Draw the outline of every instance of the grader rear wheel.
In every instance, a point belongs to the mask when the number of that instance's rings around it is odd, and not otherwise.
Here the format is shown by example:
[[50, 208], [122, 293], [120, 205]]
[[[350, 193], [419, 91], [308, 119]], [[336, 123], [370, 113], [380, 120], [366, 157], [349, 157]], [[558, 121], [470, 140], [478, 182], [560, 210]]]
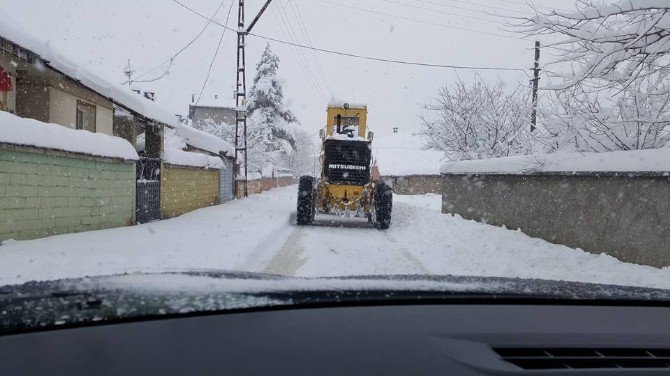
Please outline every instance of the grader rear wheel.
[[297, 204], [297, 225], [307, 225], [313, 222], [315, 213], [314, 180], [313, 176], [301, 176], [299, 182]]
[[382, 229], [388, 229], [391, 223], [392, 207], [392, 189], [389, 185], [382, 181], [380, 181], [375, 184], [374, 200], [376, 219], [376, 225]]

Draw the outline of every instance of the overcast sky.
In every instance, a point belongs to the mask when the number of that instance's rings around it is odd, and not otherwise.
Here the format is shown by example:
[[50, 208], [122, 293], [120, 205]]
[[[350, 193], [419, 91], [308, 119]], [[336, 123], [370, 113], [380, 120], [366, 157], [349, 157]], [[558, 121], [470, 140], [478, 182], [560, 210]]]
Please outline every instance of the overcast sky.
[[[533, 64], [532, 40], [523, 40], [517, 35], [505, 31], [504, 18], [496, 15], [522, 16], [532, 11], [524, 0], [275, 0], [255, 28], [254, 33], [282, 40], [297, 38], [298, 42], [321, 48], [383, 58], [441, 64], [527, 68]], [[12, 17], [93, 72], [115, 82], [124, 82], [123, 70], [129, 58], [138, 75], [167, 59], [193, 39], [207, 22], [170, 0], [0, 0], [0, 6]], [[281, 60], [279, 75], [284, 82], [286, 101], [306, 129], [316, 131], [325, 123], [325, 108], [330, 97], [368, 104], [370, 127], [379, 135], [389, 134], [394, 126], [410, 131], [417, 128], [417, 116], [422, 112], [421, 105], [430, 101], [439, 87], [454, 81], [458, 74], [465, 79], [472, 77], [473, 71], [389, 64], [297, 49], [274, 42], [269, 42]], [[222, 31], [221, 27], [211, 24], [199, 39], [179, 56], [165, 77], [155, 82], [138, 84], [144, 90], [157, 92], [159, 104], [175, 113], [187, 114], [191, 94], [200, 92]], [[235, 77], [235, 33], [227, 31], [203, 96], [208, 100], [216, 94], [229, 100], [232, 106]], [[247, 40], [247, 62], [250, 67], [256, 63], [267, 42], [251, 35]], [[522, 72], [503, 72], [489, 71], [478, 73], [488, 79], [502, 79], [511, 84], [529, 81]], [[217, 0], [180, 0], [197, 11], [211, 17], [221, 2]], [[247, 23], [257, 12], [264, 0], [247, 0]], [[568, 0], [535, 0], [534, 4], [541, 7], [567, 6]], [[224, 24], [232, 0], [225, 0], [215, 19]], [[234, 5], [227, 25], [236, 26], [237, 9]], [[150, 79], [159, 77], [164, 70], [160, 68], [144, 76]], [[252, 70], [247, 78], [250, 87], [253, 76]]]

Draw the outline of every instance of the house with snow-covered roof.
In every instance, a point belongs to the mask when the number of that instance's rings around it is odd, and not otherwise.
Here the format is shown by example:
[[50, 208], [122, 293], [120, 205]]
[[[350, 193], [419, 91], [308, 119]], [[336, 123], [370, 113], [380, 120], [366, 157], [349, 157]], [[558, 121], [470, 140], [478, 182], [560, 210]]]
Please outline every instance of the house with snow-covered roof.
[[226, 124], [232, 126], [234, 126], [236, 122], [236, 112], [235, 108], [232, 104], [225, 101], [216, 95], [211, 99], [205, 98], [195, 103], [189, 104], [189, 113], [188, 117], [196, 127], [201, 127], [204, 122], [210, 121], [216, 124]]

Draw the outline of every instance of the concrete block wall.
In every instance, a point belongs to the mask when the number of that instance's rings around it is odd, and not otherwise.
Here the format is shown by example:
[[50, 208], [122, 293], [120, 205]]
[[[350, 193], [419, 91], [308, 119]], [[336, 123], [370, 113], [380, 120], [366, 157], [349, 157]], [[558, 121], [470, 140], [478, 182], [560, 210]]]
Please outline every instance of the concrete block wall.
[[442, 194], [442, 187], [443, 179], [441, 175], [410, 175], [406, 176], [383, 176], [382, 180], [386, 181], [391, 183], [395, 194], [406, 195], [419, 195], [431, 193], [438, 194]]
[[[246, 182], [247, 186], [248, 194], [257, 194], [276, 188], [288, 186], [294, 184], [293, 177], [287, 176], [288, 177], [270, 178], [265, 178], [253, 180]], [[236, 197], [240, 198], [244, 197], [244, 189], [245, 181], [237, 181], [236, 190]]]
[[514, 230], [520, 229], [529, 236], [541, 238], [551, 242], [599, 254], [604, 252], [623, 261], [659, 267], [670, 267], [670, 176], [664, 173], [574, 173], [480, 174], [444, 174], [442, 213], [458, 214], [463, 217]]
[[59, 234], [93, 230], [130, 225], [134, 223], [135, 203], [135, 161], [123, 161], [24, 147], [18, 147], [0, 144], [0, 240], [13, 239], [30, 239]]
[[220, 201], [220, 170], [216, 169], [209, 169], [193, 167], [188, 167], [165, 164], [161, 170], [161, 189], [160, 198], [161, 216], [164, 218], [172, 218], [197, 209], [218, 204]]

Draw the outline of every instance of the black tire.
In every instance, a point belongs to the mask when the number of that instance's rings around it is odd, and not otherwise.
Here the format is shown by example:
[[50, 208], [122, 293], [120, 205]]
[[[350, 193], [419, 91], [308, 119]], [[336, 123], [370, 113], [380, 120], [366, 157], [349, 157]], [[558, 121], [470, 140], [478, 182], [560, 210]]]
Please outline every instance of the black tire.
[[311, 176], [300, 176], [299, 182], [297, 204], [297, 225], [308, 225], [313, 221], [315, 212], [314, 193], [314, 178]]
[[380, 229], [388, 229], [391, 223], [392, 207], [392, 197], [393, 199], [392, 188], [388, 184], [382, 181], [380, 181], [375, 184], [375, 193], [374, 198], [375, 202], [376, 224]]

